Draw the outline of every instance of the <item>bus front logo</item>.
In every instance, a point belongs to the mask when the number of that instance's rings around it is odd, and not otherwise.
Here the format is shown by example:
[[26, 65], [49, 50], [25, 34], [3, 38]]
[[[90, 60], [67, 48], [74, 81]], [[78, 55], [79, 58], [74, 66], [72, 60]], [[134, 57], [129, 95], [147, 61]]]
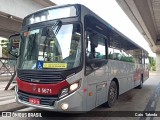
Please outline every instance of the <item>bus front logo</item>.
[[33, 91], [36, 91], [36, 86], [33, 86]]

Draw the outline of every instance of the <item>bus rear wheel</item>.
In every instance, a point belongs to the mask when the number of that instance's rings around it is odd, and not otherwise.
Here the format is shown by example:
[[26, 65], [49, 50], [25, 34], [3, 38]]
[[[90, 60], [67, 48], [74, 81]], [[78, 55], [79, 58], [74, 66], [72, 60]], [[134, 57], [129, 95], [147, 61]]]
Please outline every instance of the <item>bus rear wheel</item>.
[[140, 85], [136, 87], [139, 89], [142, 89], [143, 85], [143, 76], [141, 76]]
[[112, 81], [109, 87], [108, 96], [108, 101], [106, 102], [106, 106], [110, 108], [113, 106], [114, 106], [115, 103], [117, 99], [117, 94], [118, 96], [117, 91], [117, 85], [115, 81]]

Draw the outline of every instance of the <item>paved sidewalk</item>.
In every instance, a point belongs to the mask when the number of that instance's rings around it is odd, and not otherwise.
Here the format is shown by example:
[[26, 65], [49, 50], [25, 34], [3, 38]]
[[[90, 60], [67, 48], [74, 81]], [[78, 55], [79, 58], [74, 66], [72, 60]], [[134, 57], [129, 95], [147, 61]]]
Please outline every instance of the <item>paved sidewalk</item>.
[[[0, 82], [0, 91], [4, 91], [8, 83], [8, 81], [3, 81], [5, 82]], [[14, 89], [13, 88], [16, 84], [16, 82], [12, 82], [9, 87], [8, 90]]]
[[[6, 90], [5, 89], [5, 88], [9, 82], [12, 76], [8, 75], [6, 76], [0, 75], [0, 91]], [[16, 76], [10, 85], [8, 89], [9, 90], [14, 86], [16, 85], [16, 78], [15, 80]]]
[[[7, 81], [8, 81], [12, 78], [11, 77], [10, 75], [6, 76], [0, 75], [0, 82]], [[13, 81], [16, 81], [16, 77], [15, 77]]]
[[19, 109], [26, 108], [26, 106], [19, 104], [16, 103], [15, 98], [15, 92], [14, 90], [10, 90], [10, 89], [16, 85], [16, 80], [14, 79], [10, 85], [8, 89], [8, 90], [4, 90], [7, 85], [8, 84], [10, 79], [11, 79], [11, 76], [9, 75], [4, 75], [6, 76], [0, 75], [0, 111], [14, 111]]
[[10, 90], [6, 91], [0, 91], [0, 111], [14, 111], [20, 109], [26, 108], [26, 106], [19, 104], [16, 103], [15, 98], [15, 91], [13, 90]]
[[[10, 106], [9, 104], [11, 104], [15, 103], [15, 99], [13, 98], [15, 98], [15, 94], [14, 90], [8, 90], [6, 91], [0, 91], [0, 111], [4, 111], [8, 109], [9, 109]], [[7, 107], [8, 105], [9, 107]]]
[[15, 95], [15, 91], [13, 90], [6, 90], [8, 91], [2, 90], [4, 91], [0, 91], [0, 98], [5, 96], [14, 95]]
[[152, 75], [160, 76], [160, 71], [151, 71], [150, 70], [149, 75], [153, 76]]

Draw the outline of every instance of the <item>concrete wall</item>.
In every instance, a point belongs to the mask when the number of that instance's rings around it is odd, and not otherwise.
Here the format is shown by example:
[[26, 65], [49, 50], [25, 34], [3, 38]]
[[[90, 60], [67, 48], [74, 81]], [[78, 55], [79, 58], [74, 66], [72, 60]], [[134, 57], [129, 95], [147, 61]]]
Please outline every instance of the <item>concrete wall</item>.
[[32, 0], [0, 0], [0, 5], [1, 3], [0, 7], [0, 11], [6, 13], [7, 13], [14, 16], [21, 18], [23, 18], [27, 15], [33, 12], [38, 10], [39, 9], [44, 8], [42, 5], [38, 4]]
[[159, 71], [160, 71], [160, 54], [156, 54], [156, 70]]

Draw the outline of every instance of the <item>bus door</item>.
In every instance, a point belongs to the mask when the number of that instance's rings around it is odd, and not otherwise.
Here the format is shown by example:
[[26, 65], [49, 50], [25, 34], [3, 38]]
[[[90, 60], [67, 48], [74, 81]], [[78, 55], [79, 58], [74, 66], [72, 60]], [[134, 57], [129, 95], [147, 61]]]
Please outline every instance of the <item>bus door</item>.
[[92, 32], [93, 31], [87, 31], [86, 34], [86, 65], [85, 69], [86, 73], [86, 80], [88, 85], [87, 92], [87, 110], [90, 110], [98, 106], [106, 101], [107, 95], [107, 88], [106, 84], [108, 79], [108, 75], [107, 73], [108, 69], [106, 55], [106, 39], [97, 34]]

